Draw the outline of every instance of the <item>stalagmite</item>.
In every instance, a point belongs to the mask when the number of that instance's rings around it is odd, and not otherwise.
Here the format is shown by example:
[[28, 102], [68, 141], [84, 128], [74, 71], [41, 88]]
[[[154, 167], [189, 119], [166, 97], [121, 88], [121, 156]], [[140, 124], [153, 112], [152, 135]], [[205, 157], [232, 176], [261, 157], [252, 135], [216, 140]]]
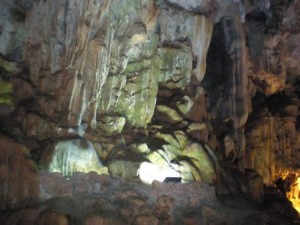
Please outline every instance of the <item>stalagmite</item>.
[[48, 170], [51, 172], [55, 172], [63, 174], [65, 176], [70, 176], [76, 172], [82, 172], [87, 173], [91, 171], [94, 171], [100, 174], [104, 171], [101, 170], [103, 164], [99, 160], [98, 156], [91, 143], [82, 139], [78, 139], [74, 140], [62, 141], [57, 143], [54, 149], [53, 155], [51, 160], [48, 166]]

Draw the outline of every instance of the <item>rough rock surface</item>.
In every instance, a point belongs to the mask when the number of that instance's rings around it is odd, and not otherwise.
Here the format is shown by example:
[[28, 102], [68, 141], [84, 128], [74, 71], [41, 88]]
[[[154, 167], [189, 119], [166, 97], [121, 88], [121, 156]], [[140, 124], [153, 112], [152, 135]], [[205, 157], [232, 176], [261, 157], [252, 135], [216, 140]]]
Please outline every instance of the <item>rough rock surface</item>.
[[[275, 217], [246, 202], [243, 199], [235, 198], [228, 199], [225, 203], [221, 203], [217, 200], [213, 187], [203, 183], [197, 182], [186, 184], [165, 183], [155, 182], [150, 186], [135, 181], [130, 183], [119, 180], [115, 180], [105, 175], [100, 176], [95, 173], [81, 174], [83, 173], [76, 173], [68, 180], [59, 174], [51, 173], [39, 173], [40, 183], [40, 200], [44, 200], [43, 203], [35, 204], [9, 212], [2, 212], [0, 215], [0, 221], [2, 225], [29, 224], [58, 224], [62, 225], [73, 224], [109, 224], [113, 225], [130, 224], [138, 225], [147, 224], [187, 224], [250, 224], [246, 221], [255, 219], [256, 224], [290, 224], [288, 220], [280, 217]], [[235, 207], [234, 204], [239, 204], [239, 207]]]
[[35, 164], [31, 158], [28, 149], [24, 146], [16, 142], [12, 139], [2, 134], [0, 136], [0, 148], [1, 152], [0, 157], [0, 200], [1, 198], [0, 208], [4, 209], [16, 207], [21, 205], [25, 205], [37, 200], [39, 192], [38, 184], [37, 169]]
[[[75, 222], [80, 224], [283, 224], [295, 215], [284, 195], [300, 205], [298, 182], [300, 157], [299, 108], [300, 0], [198, 0], [63, 0], [59, 1], [1, 0], [0, 6], [0, 188], [1, 224], [67, 224]], [[153, 182], [151, 187], [135, 182], [141, 174], [141, 165], [153, 165], [146, 174], [150, 174], [151, 180], [180, 181], [185, 184], [170, 184]], [[118, 180], [92, 174], [75, 174], [79, 171], [84, 172], [94, 171], [100, 174], [108, 174]], [[208, 191], [209, 199], [199, 199], [204, 194], [200, 191]], [[37, 205], [38, 191], [41, 202]], [[161, 172], [157, 177], [155, 171]]]

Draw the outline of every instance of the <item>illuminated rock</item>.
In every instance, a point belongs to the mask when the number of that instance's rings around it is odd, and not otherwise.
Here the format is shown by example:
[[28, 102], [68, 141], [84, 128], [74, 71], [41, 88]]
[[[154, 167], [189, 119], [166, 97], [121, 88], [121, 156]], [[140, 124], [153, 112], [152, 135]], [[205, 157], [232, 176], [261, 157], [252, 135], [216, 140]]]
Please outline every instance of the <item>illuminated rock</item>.
[[176, 111], [167, 106], [163, 105], [158, 105], [156, 106], [157, 112], [158, 114], [165, 118], [166, 121], [172, 123], [178, 123], [182, 121], [183, 119]]
[[192, 70], [192, 66], [193, 56], [190, 47], [185, 46], [181, 46], [180, 51], [175, 48], [168, 47], [164, 48], [158, 48], [158, 54], [161, 60], [159, 66], [160, 70], [160, 75], [159, 80], [162, 86], [166, 87], [170, 89], [182, 88], [187, 85], [190, 81], [191, 74]]
[[185, 115], [187, 115], [190, 111], [194, 103], [194, 101], [188, 96], [184, 96], [180, 101], [176, 102], [176, 105], [177, 107], [180, 111], [182, 113]]
[[162, 151], [164, 150], [157, 150], [150, 153], [146, 156], [149, 161], [154, 164], [160, 167], [168, 167], [170, 163], [171, 158], [172, 160], [171, 154], [173, 153]]
[[178, 169], [182, 178], [182, 183], [188, 183], [196, 181], [203, 181], [200, 174], [199, 170], [197, 170], [191, 161], [187, 159], [188, 160], [180, 160], [178, 164], [179, 164]]
[[188, 127], [186, 131], [187, 133], [188, 134], [200, 141], [208, 141], [208, 137], [209, 133], [207, 125], [204, 123], [191, 123]]
[[[64, 122], [73, 127], [81, 124], [81, 120], [85, 119], [90, 127], [96, 128], [97, 124], [97, 119], [104, 109], [99, 104], [104, 104], [108, 97], [108, 105], [112, 105], [114, 110], [118, 100], [110, 97], [113, 93], [109, 77], [113, 78], [116, 73], [121, 75], [126, 83], [126, 74], [121, 74], [126, 67], [130, 57], [134, 57], [141, 52], [138, 46], [149, 40], [147, 31], [151, 30], [155, 23], [157, 14], [156, 9], [151, 1], [141, 3], [134, 0], [120, 1], [82, 2], [78, 0], [76, 4], [69, 4], [67, 0], [56, 4], [48, 2], [33, 5], [30, 15], [27, 19], [27, 25], [28, 33], [26, 43], [26, 55], [44, 55], [36, 62], [29, 60], [29, 67], [33, 73], [31, 79], [38, 86], [40, 91], [52, 95], [54, 90], [61, 93], [60, 96], [65, 96], [58, 105], [54, 103], [51, 108], [55, 108], [64, 115]], [[135, 105], [141, 103], [140, 98], [148, 96], [147, 85], [144, 90], [139, 83], [136, 88], [130, 87], [126, 88], [122, 94], [122, 101], [134, 94], [141, 91], [146, 93], [133, 95], [130, 105], [117, 105], [117, 112], [123, 113], [130, 110], [134, 106], [135, 112], [145, 105]], [[54, 117], [53, 113], [43, 105], [50, 100], [45, 97], [40, 100], [41, 109], [49, 116]], [[43, 22], [43, 32], [36, 33], [36, 27], [32, 24], [38, 20]], [[43, 74], [57, 74], [60, 79], [52, 79], [45, 83], [48, 78], [42, 79]], [[152, 32], [149, 36], [151, 44], [145, 44], [146, 47], [154, 49], [151, 37], [155, 38]], [[43, 48], [32, 49], [31, 46], [42, 43]], [[53, 30], [50, 24], [57, 23], [57, 29]], [[47, 66], [43, 73], [40, 69], [42, 64]], [[70, 74], [70, 79], [64, 80], [64, 74]], [[133, 122], [132, 117], [128, 111], [128, 121]], [[110, 107], [104, 107], [105, 112], [110, 111]], [[59, 25], [67, 24], [66, 30]], [[42, 41], [49, 38], [47, 45]], [[48, 15], [41, 17], [40, 12]], [[139, 13], [142, 7], [145, 13]], [[57, 17], [49, 14], [53, 11]], [[51, 57], [45, 57], [51, 51]], [[111, 89], [106, 93], [106, 87]], [[144, 25], [141, 21], [145, 22], [146, 30]], [[156, 85], [150, 85], [155, 89]], [[146, 122], [150, 120], [146, 117]], [[63, 50], [66, 54], [62, 55]], [[63, 16], [65, 12], [67, 16]]]
[[[204, 147], [197, 143], [193, 143], [191, 144], [186, 146], [184, 150], [182, 151], [181, 156], [187, 157], [189, 163], [193, 168], [194, 166], [194, 170], [191, 170], [189, 168], [185, 168], [182, 170], [186, 171], [190, 170], [192, 174], [196, 181], [200, 180], [204, 182], [211, 183], [215, 180], [216, 176], [214, 167], [213, 163], [214, 163], [210, 157], [207, 152], [207, 149], [203, 148]], [[187, 177], [186, 180], [190, 180], [191, 177]], [[180, 160], [179, 163], [180, 165]]]
[[22, 68], [18, 67], [17, 63], [8, 61], [0, 57], [0, 67], [2, 67], [4, 69], [5, 73], [6, 76], [13, 75], [17, 73], [20, 73]]
[[[107, 82], [103, 86], [104, 92], [101, 99], [100, 109], [101, 113], [108, 112], [113, 112], [119, 115], [125, 115], [126, 122], [134, 126], [141, 127], [145, 127], [150, 122], [153, 115], [156, 102], [156, 98], [158, 87], [159, 70], [153, 67], [151, 60], [148, 62], [148, 66], [143, 64], [143, 60], [142, 62], [128, 63], [120, 77], [116, 76], [111, 76], [107, 78]], [[143, 68], [146, 66], [151, 68]]]
[[82, 172], [87, 173], [91, 171], [94, 171], [100, 174], [104, 172], [104, 170], [96, 152], [93, 147], [91, 143], [83, 139], [77, 139], [71, 140], [61, 141], [57, 143], [54, 149], [52, 159], [47, 169], [51, 172], [56, 172], [61, 173], [65, 176], [71, 176], [75, 172]]
[[13, 101], [12, 94], [13, 90], [12, 89], [12, 84], [10, 82], [6, 81], [4, 81], [0, 76], [0, 105], [13, 105]]
[[283, 191], [286, 191], [286, 196], [291, 203], [292, 203], [293, 207], [298, 213], [299, 216], [300, 210], [300, 179], [299, 172], [291, 170], [290, 171], [286, 171], [282, 173], [282, 177], [281, 177], [283, 184]]
[[[241, 0], [63, 0], [58, 1], [1, 0], [0, 9], [0, 130], [27, 147], [37, 162], [42, 162], [48, 150], [44, 145], [60, 140], [54, 147], [51, 169], [68, 177], [75, 171], [83, 171], [83, 176], [91, 169], [101, 173], [109, 168], [101, 167], [98, 157], [109, 167], [111, 176], [130, 180], [135, 178], [138, 165], [144, 161], [150, 162], [163, 171], [180, 177], [184, 183], [197, 181], [212, 183], [222, 175], [225, 181], [222, 193], [233, 194], [242, 192], [260, 204], [263, 198], [263, 185], [272, 186], [282, 171], [299, 167], [300, 152], [299, 115], [299, 17], [299, 1]], [[121, 215], [130, 219], [124, 224], [145, 223], [168, 223], [169, 213], [161, 213], [161, 221], [151, 215], [152, 209], [143, 210], [144, 200], [135, 199], [141, 214], [135, 218], [133, 208], [113, 211], [112, 215]], [[215, 210], [200, 209], [196, 194], [188, 198], [180, 191], [181, 196], [197, 209], [197, 216], [185, 223], [192, 224], [219, 223], [209, 219], [215, 217]], [[50, 186], [63, 194], [70, 193], [75, 189], [72, 183], [56, 185], [54, 181]], [[218, 160], [227, 162], [234, 169], [223, 172]], [[18, 161], [19, 151], [6, 158]], [[91, 218], [90, 223], [101, 223], [101, 218]], [[56, 217], [50, 213], [45, 213], [46, 217]], [[243, 181], [249, 182], [249, 191], [246, 186]], [[79, 218], [82, 223], [89, 218]], [[24, 222], [32, 225], [38, 221]], [[83, 138], [94, 143], [86, 142], [78, 138]], [[208, 61], [205, 56], [209, 48]], [[73, 214], [66, 219], [74, 219]], [[175, 221], [184, 224], [184, 220]], [[42, 224], [48, 220], [43, 218]]]
[[122, 160], [114, 160], [108, 164], [108, 169], [110, 176], [112, 176], [114, 178], [121, 178], [125, 180], [135, 180], [133, 179], [137, 178], [137, 172], [140, 166], [140, 163], [136, 163]]
[[[162, 10], [159, 19], [159, 24], [161, 28], [161, 38], [162, 42], [173, 42], [178, 40], [187, 39], [191, 40], [191, 46], [196, 58], [196, 65], [193, 71], [198, 81], [200, 81], [203, 79], [206, 69], [206, 56], [208, 48], [211, 38], [213, 25], [212, 21], [208, 17], [200, 16], [196, 15], [192, 17], [186, 13], [181, 11], [179, 12], [172, 9]], [[191, 66], [191, 61], [190, 64], [186, 64]], [[186, 74], [189, 76], [191, 74]]]
[[103, 130], [109, 134], [117, 133], [121, 133], [126, 121], [127, 120], [123, 117], [110, 117], [108, 116], [104, 118], [103, 124], [100, 125], [102, 131]]
[[[11, 81], [2, 79], [0, 75], [0, 117], [9, 115], [14, 109], [13, 89], [13, 85], [12, 85]], [[0, 65], [1, 63], [1, 57], [0, 59]], [[0, 67], [1, 69], [1, 64]]]
[[281, 118], [273, 117], [263, 117], [254, 122], [251, 123], [251, 127], [247, 133], [247, 141], [248, 139], [247, 150], [244, 159], [244, 168], [251, 168], [258, 172], [263, 178], [264, 183], [271, 185], [275, 181], [276, 177], [284, 172], [288, 168], [297, 164], [299, 157], [295, 148], [297, 141], [297, 134], [295, 125], [292, 117]]
[[250, 77], [261, 92], [262, 92], [267, 96], [269, 96], [281, 91], [283, 91], [285, 87], [285, 77], [280, 75], [276, 75], [262, 71], [258, 72], [260, 73], [255, 74], [251, 74]]
[[288, 199], [292, 202], [293, 206], [297, 211], [299, 214], [300, 212], [300, 200], [299, 196], [300, 192], [300, 181], [299, 177], [298, 177], [295, 183], [290, 187], [290, 192], [289, 190], [286, 194]]
[[177, 165], [172, 167], [177, 169], [175, 170], [181, 173], [182, 180], [185, 182], [197, 181], [201, 181], [211, 183], [215, 180], [216, 175], [215, 172], [215, 168], [217, 161], [216, 157], [210, 147], [206, 145], [201, 145], [200, 143], [194, 142], [182, 131], [173, 131], [175, 132], [164, 134], [166, 133], [156, 132], [155, 137], [167, 142], [160, 147], [163, 148], [152, 152], [146, 156], [153, 164], [157, 165], [161, 165], [166, 167], [170, 166], [173, 161]]

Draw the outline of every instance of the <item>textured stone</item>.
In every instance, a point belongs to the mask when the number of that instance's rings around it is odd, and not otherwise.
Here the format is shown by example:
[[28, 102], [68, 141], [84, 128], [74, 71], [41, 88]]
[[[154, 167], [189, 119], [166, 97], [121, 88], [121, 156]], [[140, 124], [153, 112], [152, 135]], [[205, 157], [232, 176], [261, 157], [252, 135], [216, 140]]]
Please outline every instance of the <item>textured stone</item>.
[[[204, 148], [199, 144], [195, 143], [192, 143], [185, 148], [181, 154], [183, 156], [187, 157], [192, 161], [191, 165], [195, 167], [196, 170], [199, 175], [193, 174], [193, 175], [196, 179], [194, 180], [200, 180], [204, 182], [212, 183], [214, 181], [215, 177], [215, 171], [213, 163], [209, 157], [208, 153], [205, 151], [207, 151], [204, 146]], [[199, 176], [200, 176], [198, 179], [196, 178]]]
[[27, 204], [33, 201], [37, 200], [39, 190], [38, 189], [37, 169], [35, 164], [30, 157], [30, 154], [27, 148], [6, 136], [1, 133], [0, 137], [0, 193], [1, 202], [0, 207], [1, 209], [17, 207], [21, 205]]
[[248, 71], [247, 52], [245, 44], [246, 40], [242, 22], [236, 15], [232, 17], [225, 17], [216, 25], [212, 39], [211, 51], [208, 57], [208, 63], [211, 63], [203, 82], [203, 87], [205, 88], [209, 102], [209, 110], [223, 121], [230, 119], [233, 121], [232, 128], [233, 138], [236, 143], [236, 148], [237, 156], [242, 157], [246, 144], [243, 129], [248, 117], [249, 107], [251, 104], [247, 87], [248, 83]]
[[291, 121], [294, 119], [288, 118], [282, 119], [280, 118], [266, 117], [256, 121], [259, 123], [253, 123], [251, 129], [247, 135], [249, 140], [244, 163], [245, 168], [249, 168], [253, 169], [259, 173], [262, 177], [265, 184], [272, 184], [278, 175], [282, 173], [286, 170], [284, 169], [290, 168], [294, 160], [298, 161], [297, 154], [294, 153], [295, 149], [293, 146], [297, 146], [297, 140], [294, 123]]
[[[179, 44], [183, 41], [189, 40], [191, 43], [189, 44], [193, 51], [194, 55], [191, 56], [196, 58], [196, 65], [193, 69], [194, 74], [199, 82], [203, 79], [206, 68], [206, 55], [211, 38], [212, 30], [212, 21], [206, 17], [197, 15], [192, 17], [188, 14], [184, 12], [171, 9], [169, 10], [162, 10], [159, 19], [159, 24], [161, 31], [160, 37], [162, 42], [167, 44], [170, 43], [175, 43], [179, 42]], [[186, 65], [192, 66], [192, 60]], [[189, 76], [192, 74], [185, 74]]]
[[246, 170], [246, 175], [249, 186], [249, 189], [251, 197], [256, 203], [261, 204], [263, 203], [264, 199], [264, 193], [263, 178], [255, 171], [250, 170]]
[[[162, 20], [165, 14], [159, 14], [152, 1], [145, 1], [137, 3], [133, 0], [128, 0], [123, 10], [116, 10], [115, 6], [125, 4], [121, 1], [116, 0], [94, 3], [90, 1], [80, 4], [67, 4], [68, 0], [53, 5], [48, 2], [38, 5], [33, 3], [26, 21], [28, 32], [26, 42], [25, 55], [34, 57], [40, 55], [39, 61], [32, 61], [28, 56], [28, 61], [32, 83], [37, 86], [38, 92], [42, 94], [38, 102], [40, 109], [49, 117], [58, 119], [59, 123], [73, 127], [80, 125], [83, 120], [91, 127], [96, 128], [105, 113], [121, 115], [125, 115], [126, 124], [144, 128], [151, 120], [154, 110], [159, 82], [169, 87], [174, 88], [181, 88], [188, 85], [192, 70], [193, 50], [198, 58], [196, 73], [198, 77], [203, 76], [205, 69], [205, 58], [212, 28], [210, 20], [203, 17], [184, 14], [186, 21], [185, 28], [180, 31], [180, 37], [174, 36], [175, 39], [188, 38], [192, 40], [192, 50], [188, 42], [181, 44], [180, 50], [175, 46], [157, 48], [159, 42], [169, 41], [163, 37], [160, 41], [154, 29]], [[42, 21], [44, 31], [36, 33], [35, 21]], [[55, 30], [51, 29], [51, 20], [58, 25]], [[90, 7], [94, 10], [91, 15], [86, 14]], [[64, 119], [57, 118], [55, 113], [60, 113]], [[58, 19], [54, 20], [51, 13], [55, 14]], [[173, 20], [171, 24], [184, 22]], [[56, 99], [56, 93], [63, 97]], [[46, 53], [51, 51], [50, 58]], [[63, 74], [71, 74], [68, 78]], [[52, 107], [45, 107], [50, 103]], [[47, 13], [46, 17], [41, 15]], [[67, 24], [66, 28], [62, 24]]]
[[99, 159], [98, 156], [91, 143], [83, 139], [77, 139], [73, 140], [60, 141], [56, 144], [53, 151], [51, 160], [48, 165], [48, 170], [51, 172], [61, 173], [65, 176], [71, 176], [75, 172], [83, 172], [87, 173], [91, 171], [94, 171], [100, 174], [103, 173], [102, 164]]
[[[105, 93], [110, 94], [108, 96], [105, 94], [100, 98], [104, 98], [102, 106], [101, 104], [102, 112], [108, 111], [106, 112], [116, 113], [120, 115], [126, 115], [126, 121], [130, 124], [134, 126], [140, 127], [144, 127], [150, 122], [154, 112], [154, 106], [155, 108], [157, 90], [159, 73], [157, 69], [148, 69], [143, 67], [140, 69], [133, 69], [133, 71], [126, 73], [122, 75], [123, 77], [114, 76], [108, 78], [107, 82], [104, 86]], [[128, 67], [131, 66], [129, 62]], [[115, 90], [114, 93], [110, 91]]]
[[0, 66], [5, 72], [5, 76], [7, 77], [15, 74], [21, 72], [21, 68], [18, 67], [17, 63], [8, 61], [4, 60], [6, 59], [0, 58]]
[[251, 76], [250, 74], [250, 76], [253, 80], [253, 82], [259, 89], [262, 92], [267, 96], [269, 96], [276, 93], [281, 91], [284, 90], [285, 82], [285, 81], [284, 77], [276, 76], [272, 74], [267, 73], [262, 71], [259, 74]]
[[[193, 58], [190, 46], [182, 46], [179, 52], [178, 49], [166, 46], [165, 48], [158, 48], [158, 52], [161, 62], [160, 66], [161, 70], [159, 80], [162, 86], [164, 86], [170, 89], [182, 88], [186, 86], [190, 82], [190, 78], [192, 70], [192, 62]], [[172, 38], [177, 38], [175, 37], [169, 37]]]
[[[96, 126], [96, 117], [101, 93], [109, 71], [110, 56], [118, 58], [119, 52], [115, 52], [115, 43], [113, 41], [113, 37], [124, 38], [129, 38], [121, 35], [116, 32], [118, 21], [124, 16], [128, 15], [127, 11], [135, 1], [128, 1], [129, 4], [121, 11], [115, 12], [114, 7], [118, 2], [105, 1], [96, 3], [90, 1], [83, 4], [69, 4], [65, 1], [51, 5], [49, 1], [39, 5], [34, 4], [27, 19], [28, 28], [28, 35], [26, 45], [26, 54], [35, 55], [39, 54], [43, 55], [38, 62], [29, 61], [30, 69], [32, 73], [31, 79], [33, 83], [38, 84], [41, 92], [53, 95], [54, 92], [60, 92], [62, 96], [71, 96], [71, 98], [61, 99], [60, 105], [55, 105], [56, 110], [61, 111], [68, 122], [72, 125], [80, 124], [84, 114], [89, 125]], [[46, 86], [42, 85], [45, 79], [43, 74], [50, 75], [55, 74], [57, 78], [51, 80], [51, 85]], [[43, 31], [37, 37], [34, 22], [35, 21], [40, 21], [44, 24]], [[50, 16], [53, 11], [59, 19], [55, 21], [59, 26], [53, 31], [50, 23], [54, 17]], [[108, 27], [108, 22], [114, 14], [117, 22]], [[47, 54], [41, 53], [45, 51], [49, 53], [50, 49], [54, 49], [51, 57], [47, 57]], [[120, 23], [120, 31], [123, 30], [127, 23]], [[73, 74], [68, 80], [62, 73]], [[92, 8], [92, 14], [85, 13]], [[46, 12], [47, 16], [42, 15], [40, 12]], [[39, 44], [40, 48], [31, 48]], [[115, 13], [106, 14], [107, 10]], [[43, 39], [49, 39], [49, 42], [44, 42]], [[129, 37], [135, 33], [128, 33]], [[49, 117], [53, 115], [46, 112]], [[129, 39], [124, 43], [131, 42]], [[71, 39], [75, 37], [76, 42]], [[62, 25], [66, 23], [66, 28]], [[74, 91], [78, 89], [82, 91]]]
[[173, 124], [181, 122], [183, 119], [176, 111], [172, 109], [167, 106], [163, 105], [157, 105], [156, 109], [158, 114], [165, 118], [165, 121]]
[[211, 183], [215, 177], [215, 171], [214, 164], [217, 163], [217, 159], [215, 158], [214, 154], [211, 150], [207, 145], [202, 145], [196, 142], [194, 142], [182, 131], [178, 130], [171, 133], [166, 133], [156, 132], [155, 137], [166, 142], [160, 147], [163, 149], [159, 149], [148, 154], [147, 157], [151, 162], [155, 164], [166, 168], [170, 167], [174, 169], [179, 172], [183, 182], [200, 181]]
[[[242, 204], [235, 208], [231, 208], [226, 205], [222, 205], [217, 201], [213, 187], [199, 182], [195, 182], [188, 184], [183, 184], [154, 182], [151, 187], [138, 183], [130, 183], [112, 179], [107, 176], [100, 176], [95, 173], [88, 174], [74, 174], [67, 182], [72, 184], [73, 194], [49, 199], [30, 206], [1, 212], [0, 217], [1, 224], [8, 225], [41, 223], [46, 225], [51, 224], [72, 224], [81, 222], [84, 224], [110, 224], [114, 225], [127, 224], [197, 224], [242, 224], [246, 221], [261, 221], [262, 223], [281, 224], [278, 221], [284, 222], [282, 224], [289, 224], [287, 218], [278, 216], [274, 217], [274, 214], [260, 212], [250, 207], [241, 209]], [[65, 179], [54, 174], [42, 173], [39, 178], [48, 177], [42, 184], [45, 189], [53, 189], [55, 185], [50, 185], [49, 181], [68, 187], [67, 183], [60, 179]], [[96, 191], [90, 187], [95, 184], [99, 184], [100, 188]], [[55, 196], [59, 196], [60, 190], [57, 189]], [[84, 189], [79, 188], [83, 183], [86, 184]], [[232, 197], [228, 201], [235, 201]], [[236, 202], [241, 204], [241, 200]]]
[[[283, 200], [272, 201], [273, 207], [265, 208], [263, 200], [268, 194], [262, 187], [275, 186], [283, 192], [293, 189], [292, 199], [298, 192], [293, 175], [298, 173], [300, 140], [298, 114], [299, 102], [299, 0], [288, 1], [194, 0], [64, 0], [60, 1], [2, 0], [0, 4], [0, 130], [28, 149], [40, 168], [50, 160], [52, 151], [57, 143], [62, 149], [57, 159], [60, 168], [71, 166], [70, 160], [75, 159], [74, 166], [88, 172], [93, 163], [99, 164], [98, 156], [106, 167], [95, 167], [99, 173], [108, 173], [109, 168], [112, 176], [131, 181], [112, 181], [109, 177], [98, 179], [96, 173], [75, 173], [70, 177], [70, 167], [64, 172], [70, 180], [65, 179], [61, 174], [40, 175], [40, 197], [49, 201], [22, 210], [0, 211], [0, 224], [37, 224], [40, 218], [41, 223], [158, 224], [250, 224], [280, 224], [280, 215], [269, 216], [268, 212], [281, 212], [292, 217]], [[155, 165], [148, 172], [172, 171], [173, 178], [161, 181], [194, 182], [190, 184], [164, 183], [152, 182], [152, 186], [144, 186], [135, 179], [137, 166], [148, 160]], [[18, 162], [26, 159], [18, 171], [21, 176], [37, 177], [28, 171], [27, 158], [16, 149], [0, 155], [9, 161]], [[5, 179], [13, 178], [12, 186], [16, 183], [18, 187], [11, 188], [10, 199], [18, 199], [17, 195], [25, 184], [6, 171], [14, 170], [6, 165]], [[262, 204], [261, 212], [255, 211], [247, 200]], [[157, 196], [166, 195], [166, 204], [161, 204], [156, 208]], [[2, 208], [11, 208], [17, 200], [8, 200]], [[212, 187], [205, 188], [195, 181], [208, 182]], [[79, 139], [88, 144], [79, 150]], [[88, 164], [86, 157], [91, 155], [96, 160]], [[215, 202], [214, 186], [221, 202]], [[167, 204], [171, 198], [175, 199], [174, 206]], [[279, 184], [280, 179], [284, 180], [283, 189]], [[85, 192], [89, 196], [77, 196]], [[20, 198], [28, 195], [26, 190]]]
[[111, 161], [108, 165], [108, 170], [110, 175], [114, 178], [121, 178], [127, 180], [132, 180], [136, 179], [138, 175], [138, 171], [140, 164], [141, 163], [135, 163], [127, 161], [121, 160], [113, 160], [115, 161]]
[[190, 112], [192, 105], [193, 107], [194, 101], [190, 98], [188, 97], [190, 96], [184, 96], [180, 101], [176, 102], [176, 105], [177, 107], [180, 111], [182, 113], [185, 115], [186, 115]]
[[[1, 10], [0, 15], [0, 25], [1, 29], [0, 42], [0, 51], [1, 55], [4, 55], [11, 59], [15, 60], [19, 62], [22, 57], [22, 53], [20, 49], [22, 49], [25, 38], [25, 32], [24, 21], [25, 13], [17, 7], [11, 1], [5, 0], [0, 2], [0, 6]], [[9, 64], [14, 67], [14, 63], [10, 63], [6, 65], [9, 66]]]
[[39, 224], [44, 225], [56, 224], [59, 225], [68, 225], [69, 223], [66, 215], [60, 213], [48, 211], [45, 211], [41, 213], [40, 214], [37, 220], [38, 220]]
[[13, 101], [12, 94], [13, 90], [12, 89], [12, 84], [9, 82], [4, 80], [0, 78], [0, 104], [3, 105], [13, 105]]
[[116, 225], [120, 225], [125, 224], [122, 221], [115, 219], [108, 218], [102, 217], [99, 215], [92, 215], [85, 219], [84, 225], [108, 225], [112, 224]]

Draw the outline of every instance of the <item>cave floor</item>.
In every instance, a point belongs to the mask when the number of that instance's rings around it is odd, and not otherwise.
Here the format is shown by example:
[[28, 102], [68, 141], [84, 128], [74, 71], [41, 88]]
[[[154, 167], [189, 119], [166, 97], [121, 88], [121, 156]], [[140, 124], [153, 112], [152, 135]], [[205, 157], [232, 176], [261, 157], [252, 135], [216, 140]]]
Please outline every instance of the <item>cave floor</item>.
[[109, 177], [105, 175], [76, 173], [71, 177], [66, 179], [61, 174], [40, 172], [40, 194], [38, 202], [25, 202], [23, 207], [5, 210], [0, 213], [0, 224], [6, 225], [49, 224], [65, 225], [70, 224], [98, 225], [107, 224], [129, 224], [138, 225], [146, 224], [153, 225], [157, 224], [214, 225], [263, 225], [268, 224], [273, 225], [300, 224], [300, 220], [286, 214], [283, 202], [271, 197], [263, 205], [259, 206], [238, 195], [216, 196], [214, 186], [199, 182], [185, 184], [177, 183], [163, 183], [154, 181], [151, 185], [146, 185], [138, 181], [126, 181]]

